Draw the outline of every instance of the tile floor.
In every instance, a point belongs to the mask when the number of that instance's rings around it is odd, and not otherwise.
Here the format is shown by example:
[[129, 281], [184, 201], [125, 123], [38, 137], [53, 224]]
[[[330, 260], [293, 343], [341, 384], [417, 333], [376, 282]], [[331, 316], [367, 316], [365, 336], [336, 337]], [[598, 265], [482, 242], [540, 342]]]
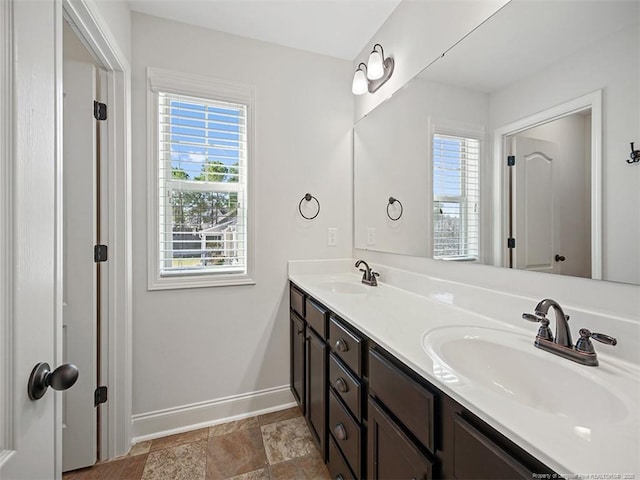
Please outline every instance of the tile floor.
[[144, 442], [134, 446], [128, 455], [91, 467], [70, 472], [63, 475], [63, 480], [235, 480], [327, 479], [331, 478], [313, 442], [307, 426], [298, 408], [289, 409]]

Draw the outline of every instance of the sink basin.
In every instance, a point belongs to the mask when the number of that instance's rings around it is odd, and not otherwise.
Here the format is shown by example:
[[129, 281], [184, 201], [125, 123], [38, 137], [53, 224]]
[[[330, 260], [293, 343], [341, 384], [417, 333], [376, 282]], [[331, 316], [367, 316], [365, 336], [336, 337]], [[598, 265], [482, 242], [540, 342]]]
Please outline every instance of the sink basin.
[[370, 289], [375, 287], [369, 287], [359, 283], [355, 283], [343, 281], [330, 281], [322, 283], [318, 286], [324, 290], [329, 291], [334, 293], [355, 294], [365, 294]]
[[491, 392], [509, 400], [550, 414], [575, 420], [581, 425], [619, 422], [628, 417], [628, 409], [621, 393], [600, 381], [591, 369], [599, 367], [585, 367], [536, 349], [533, 344], [534, 339], [510, 331], [470, 326], [441, 327], [426, 333], [422, 340], [423, 348], [434, 361], [434, 373], [444, 382], [454, 386], [472, 386]]

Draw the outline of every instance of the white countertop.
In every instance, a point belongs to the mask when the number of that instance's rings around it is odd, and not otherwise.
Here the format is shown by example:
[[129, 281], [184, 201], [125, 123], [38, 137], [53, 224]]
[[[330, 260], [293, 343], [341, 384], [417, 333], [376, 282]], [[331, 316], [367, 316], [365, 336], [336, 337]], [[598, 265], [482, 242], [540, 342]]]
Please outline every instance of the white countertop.
[[[351, 273], [329, 274], [305, 274], [289, 273], [290, 280], [396, 357], [417, 373], [558, 473], [576, 478], [640, 478], [640, 368], [636, 365], [601, 353], [603, 349], [597, 342], [595, 348], [599, 353], [600, 367], [586, 367], [537, 349], [533, 345], [537, 326], [523, 321], [522, 327], [511, 325], [447, 303], [446, 298], [461, 293], [446, 291], [446, 283], [438, 289], [437, 295], [444, 296], [442, 302], [379, 282], [378, 287], [368, 287], [364, 293], [342, 293], [325, 287], [332, 282], [360, 283], [360, 275]], [[560, 365], [576, 375], [586, 376], [611, 391], [622, 392], [618, 412], [585, 412], [579, 423], [562, 414], [545, 411], [498, 394], [473, 382], [448, 383], [439, 366], [423, 348], [422, 339], [425, 334], [441, 327], [458, 325], [489, 327], [518, 334], [518, 338], [529, 338], [532, 354], [544, 359], [547, 365]], [[565, 409], [570, 410], [582, 402], [581, 392], [577, 391], [567, 396]], [[609, 421], [602, 421], [605, 413], [613, 418]], [[519, 318], [523, 311], [514, 311], [513, 316]]]

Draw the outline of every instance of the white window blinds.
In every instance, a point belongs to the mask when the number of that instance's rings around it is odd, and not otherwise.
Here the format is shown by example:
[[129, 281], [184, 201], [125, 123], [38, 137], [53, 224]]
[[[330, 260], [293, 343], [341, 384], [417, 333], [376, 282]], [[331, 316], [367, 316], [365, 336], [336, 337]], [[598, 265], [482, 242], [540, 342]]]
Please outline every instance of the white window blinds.
[[159, 266], [161, 276], [199, 274], [230, 274], [247, 273], [247, 109], [246, 105], [158, 92], [159, 182]]
[[479, 249], [479, 167], [480, 143], [478, 139], [460, 136], [436, 134], [433, 137], [433, 258], [451, 260], [477, 260]]

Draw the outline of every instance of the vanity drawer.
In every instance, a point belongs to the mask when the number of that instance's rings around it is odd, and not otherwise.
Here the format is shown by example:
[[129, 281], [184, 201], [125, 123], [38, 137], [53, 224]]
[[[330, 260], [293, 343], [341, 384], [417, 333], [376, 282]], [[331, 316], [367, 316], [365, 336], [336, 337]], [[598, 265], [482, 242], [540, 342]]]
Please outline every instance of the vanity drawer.
[[370, 395], [374, 396], [390, 410], [418, 440], [432, 452], [434, 451], [434, 395], [406, 374], [375, 350], [369, 350], [369, 385]]
[[454, 474], [456, 478], [473, 479], [529, 479], [534, 478], [534, 472], [526, 467], [459, 415], [454, 415]]
[[357, 420], [361, 422], [361, 382], [353, 376], [347, 369], [343, 367], [339, 360], [333, 354], [330, 354], [329, 369], [329, 382]]
[[354, 480], [354, 477], [350, 469], [343, 456], [337, 447], [332, 437], [330, 435], [329, 441], [328, 458], [328, 462], [327, 466], [331, 476], [335, 480]]
[[290, 290], [290, 308], [297, 313], [300, 317], [305, 318], [305, 307], [304, 294], [300, 291], [291, 283]]
[[328, 342], [333, 352], [350, 368], [355, 372], [357, 376], [362, 376], [362, 350], [363, 340], [357, 335], [351, 332], [337, 320], [334, 316], [330, 317], [329, 334]]
[[321, 336], [323, 340], [326, 339], [327, 333], [327, 322], [328, 310], [312, 301], [308, 298], [306, 298], [306, 318], [307, 322], [319, 336]]
[[333, 391], [330, 391], [329, 398], [329, 430], [355, 475], [356, 478], [360, 478], [361, 468], [361, 433], [359, 425], [353, 420], [347, 410], [343, 407]]

